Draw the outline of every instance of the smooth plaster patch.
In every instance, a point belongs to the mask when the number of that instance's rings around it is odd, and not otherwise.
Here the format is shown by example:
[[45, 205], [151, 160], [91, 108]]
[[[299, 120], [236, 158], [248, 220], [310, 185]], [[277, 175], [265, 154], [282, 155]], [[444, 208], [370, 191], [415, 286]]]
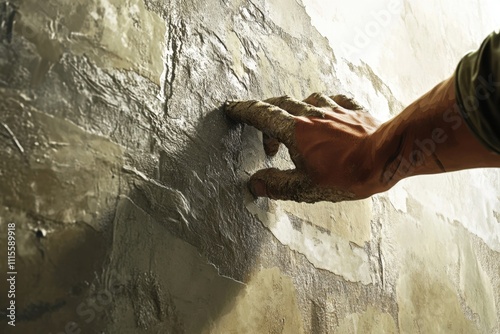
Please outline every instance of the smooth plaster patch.
[[426, 268], [425, 264], [409, 258], [405, 260], [413, 263], [406, 266], [400, 274], [398, 285], [397, 299], [399, 307], [399, 324], [401, 332], [410, 333], [460, 333], [467, 334], [478, 333], [472, 322], [466, 318], [463, 312], [453, 284], [445, 275], [432, 272], [430, 268]]
[[343, 334], [355, 334], [360, 333], [383, 334], [395, 334], [400, 332], [395, 321], [389, 313], [381, 312], [373, 306], [368, 306], [368, 308], [363, 312], [349, 314], [349, 315], [339, 321], [339, 324], [334, 333]]
[[282, 209], [318, 227], [318, 229], [328, 231], [340, 237], [356, 244], [360, 247], [363, 247], [365, 243], [370, 241], [371, 233], [371, 229], [370, 224], [373, 217], [373, 212], [372, 199], [365, 200], [335, 203], [317, 203], [313, 204], [299, 203], [295, 203], [286, 201], [278, 203]]
[[267, 269], [262, 269], [251, 276], [246, 286], [235, 299], [234, 303], [227, 310], [222, 316], [210, 326], [210, 333], [246, 333], [250, 334], [257, 333], [304, 333], [302, 317], [298, 306], [297, 293], [291, 279], [280, 272], [279, 268], [271, 268]]
[[399, 320], [400, 330], [404, 332], [415, 332], [478, 333], [477, 327], [467, 316], [459, 298], [459, 293], [465, 296], [465, 303], [478, 313], [484, 325], [480, 328], [490, 328], [495, 325], [492, 315], [496, 313], [491, 282], [477, 264], [471, 252], [464, 229], [446, 223], [443, 219], [436, 216], [429, 207], [421, 205], [411, 197], [408, 201], [408, 215], [420, 219], [410, 218], [400, 222], [391, 229], [385, 229], [383, 254], [388, 266], [397, 267], [396, 293], [399, 309]]

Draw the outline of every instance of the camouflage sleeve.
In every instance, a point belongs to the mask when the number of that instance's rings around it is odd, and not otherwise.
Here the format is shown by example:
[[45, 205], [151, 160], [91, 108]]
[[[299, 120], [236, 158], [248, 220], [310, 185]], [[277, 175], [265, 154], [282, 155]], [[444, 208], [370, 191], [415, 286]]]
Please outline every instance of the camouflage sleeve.
[[486, 147], [500, 155], [500, 30], [492, 33], [484, 40], [479, 49], [464, 56], [459, 63], [456, 70], [455, 81], [456, 99], [463, 117], [472, 131]]

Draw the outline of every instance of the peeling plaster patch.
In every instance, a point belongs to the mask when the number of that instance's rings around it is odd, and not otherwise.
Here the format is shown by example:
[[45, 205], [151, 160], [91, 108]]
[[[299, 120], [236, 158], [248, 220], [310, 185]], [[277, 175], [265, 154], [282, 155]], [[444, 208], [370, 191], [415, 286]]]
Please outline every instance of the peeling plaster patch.
[[265, 3], [267, 7], [266, 13], [269, 17], [272, 20], [285, 31], [295, 37], [299, 38], [306, 34], [311, 28], [309, 17], [302, 6], [295, 1], [291, 2], [287, 0], [277, 0], [275, 1], [266, 1]]
[[[407, 199], [408, 213], [403, 214], [399, 213], [399, 222], [389, 228], [384, 229], [383, 249], [384, 257], [388, 262], [387, 265], [392, 266], [404, 264], [403, 260], [409, 257], [416, 259], [425, 259], [427, 267], [442, 271], [448, 271], [458, 263], [459, 251], [455, 238], [456, 228], [436, 216], [432, 209], [428, 206], [422, 206], [411, 197]], [[405, 270], [402, 267], [399, 271]]]
[[[372, 86], [377, 80], [354, 73], [353, 69], [363, 69], [366, 65], [383, 80], [384, 84], [389, 86], [397, 98], [407, 104], [452, 73], [460, 57], [469, 49], [476, 48], [484, 36], [497, 27], [499, 19], [497, 15], [492, 15], [499, 5], [493, 0], [474, 7], [466, 0], [460, 0], [463, 6], [451, 1], [444, 1], [438, 6], [439, 10], [430, 10], [428, 6], [408, 2], [405, 7], [398, 5], [398, 10], [390, 14], [391, 3], [396, 4], [402, 2], [390, 0], [377, 2], [362, 0], [340, 4], [341, 1], [323, 2], [316, 0], [303, 0], [306, 10], [311, 17], [313, 26], [328, 39], [333, 50], [338, 58], [346, 58], [335, 63], [335, 74], [344, 87], [360, 87], [355, 91], [351, 92], [357, 99], [371, 107], [370, 111], [382, 121], [404, 109], [402, 104], [395, 109], [391, 102], [388, 109], [387, 102], [391, 98]], [[408, 192], [424, 205], [431, 205], [450, 221], [459, 221], [471, 232], [482, 238], [492, 250], [500, 252], [500, 224], [496, 224], [492, 209], [500, 207], [500, 200], [494, 197], [498, 194], [499, 174], [498, 170], [488, 169], [434, 176], [422, 176], [403, 181]], [[346, 55], [344, 44], [353, 45], [360, 41], [359, 36], [365, 29], [373, 29], [373, 23], [379, 22], [383, 11], [385, 15], [383, 25], [378, 27], [380, 34], [371, 40], [363, 38], [363, 46], [358, 54]], [[428, 56], [428, 45], [439, 48], [440, 57], [431, 60]], [[473, 206], [463, 205], [463, 201], [454, 199], [458, 197], [471, 199], [476, 198], [482, 200]], [[473, 26], [469, 25], [465, 30], [459, 23], [472, 17], [480, 17]], [[453, 21], [446, 14], [452, 8], [468, 8], [456, 11]], [[397, 210], [404, 209], [404, 204], [393, 199], [390, 200]], [[408, 47], [399, 48], [400, 44]], [[425, 26], [419, 23], [426, 21]]]
[[493, 213], [494, 216], [498, 223], [500, 224], [500, 212], [498, 212], [494, 210]]
[[498, 324], [497, 311], [495, 304], [495, 297], [499, 295], [494, 291], [491, 280], [480, 264], [479, 260], [472, 247], [470, 242], [463, 233], [459, 239], [460, 245], [460, 292], [468, 306], [472, 309], [473, 312], [479, 315], [481, 326], [489, 331]]
[[210, 327], [210, 333], [284, 333], [304, 333], [303, 322], [301, 314], [298, 306], [297, 293], [294, 285], [291, 279], [280, 272], [279, 268], [272, 268], [270, 269], [264, 269], [252, 275], [246, 287], [239, 294], [230, 308], [227, 308], [226, 313], [214, 322]]
[[[219, 33], [227, 48], [232, 58], [234, 74], [250, 93], [256, 93], [262, 98], [287, 94], [300, 98], [304, 98], [314, 92], [339, 93], [332, 91], [335, 81], [332, 71], [335, 58], [327, 46], [327, 40], [322, 40], [315, 29], [311, 27], [309, 18], [300, 4], [284, 2], [281, 0], [277, 2], [267, 2], [263, 5], [251, 2], [239, 8], [239, 15], [234, 16], [234, 26], [224, 33]], [[269, 79], [260, 81], [258, 87], [250, 88], [249, 84], [256, 77], [264, 76]], [[264, 38], [249, 38], [243, 33], [249, 26], [253, 34], [264, 36]], [[320, 38], [314, 45], [309, 42], [312, 35]], [[231, 5], [236, 6], [232, 1]], [[311, 52], [313, 46], [315, 50]]]
[[349, 315], [340, 321], [335, 333], [360, 333], [383, 334], [394, 334], [399, 333], [396, 323], [390, 314], [382, 312], [372, 306], [368, 306], [367, 310], [361, 313], [354, 313]]
[[[493, 210], [500, 207], [500, 200], [497, 195], [500, 178], [500, 173], [486, 169], [477, 169], [441, 175], [418, 176], [418, 182], [405, 182], [405, 188], [416, 201], [426, 206], [431, 206], [449, 222], [458, 221], [470, 232], [481, 238], [492, 250], [500, 252], [500, 227], [493, 215]], [[463, 205], [464, 201], [452, 200], [457, 197], [462, 198], [475, 198], [480, 199], [472, 205]], [[469, 181], [464, 183], [464, 177]]]
[[[389, 88], [379, 78], [374, 76], [370, 67], [366, 64], [360, 67], [355, 67], [350, 62], [340, 61], [334, 65], [333, 71], [340, 82], [340, 87], [357, 87], [352, 91], [346, 91], [336, 92], [336, 94], [341, 93], [352, 96], [363, 106], [365, 106], [370, 113], [372, 115], [381, 122], [387, 120], [402, 110], [402, 105], [392, 95]], [[384, 88], [387, 93], [381, 92], [380, 88]], [[375, 82], [381, 86], [378, 88]], [[388, 104], [390, 100], [392, 103]]]
[[362, 248], [365, 243], [370, 241], [371, 234], [371, 230], [370, 226], [373, 215], [372, 209], [373, 209], [371, 200], [362, 200], [358, 201], [335, 203], [319, 203], [311, 204], [287, 202], [289, 201], [280, 202], [280, 206], [283, 210], [312, 224], [321, 230], [330, 232], [342, 238], [355, 243]]
[[258, 218], [274, 235], [281, 243], [302, 254], [317, 268], [324, 269], [341, 276], [347, 280], [353, 282], [360, 282], [364, 284], [368, 284], [373, 283], [374, 279], [370, 271], [369, 255], [362, 248], [352, 247], [349, 241], [339, 236], [322, 231], [310, 224], [303, 224], [301, 231], [296, 229], [281, 206], [277, 205], [275, 212], [270, 212], [260, 209], [254, 201], [247, 204], [248, 210]]
[[[477, 47], [483, 37], [498, 27], [499, 21], [498, 15], [492, 14], [498, 12], [498, 5], [496, 1], [476, 2], [472, 4], [470, 0], [442, 1], [432, 8], [421, 2], [417, 3], [399, 0], [382, 0], [378, 1], [356, 0], [347, 2], [339, 0], [326, 1], [314, 0], [303, 0], [314, 25], [329, 41], [332, 48], [339, 56], [358, 64], [362, 62], [368, 63], [393, 89], [396, 96], [406, 104], [410, 103], [419, 95], [452, 73], [460, 57], [469, 50]], [[429, 58], [428, 51], [431, 46], [440, 57]], [[460, 23], [473, 20], [474, 24], [465, 26]]]

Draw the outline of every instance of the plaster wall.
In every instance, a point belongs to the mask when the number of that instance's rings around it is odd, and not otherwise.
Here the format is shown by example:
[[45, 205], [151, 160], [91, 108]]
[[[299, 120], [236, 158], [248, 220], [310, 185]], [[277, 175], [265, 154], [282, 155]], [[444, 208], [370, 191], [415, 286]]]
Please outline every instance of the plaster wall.
[[[16, 327], [7, 325], [6, 280], [0, 280], [2, 300], [0, 331], [10, 333], [344, 333], [500, 333], [500, 220], [499, 171], [481, 170], [407, 179], [386, 193], [357, 202], [304, 204], [252, 199], [244, 184], [251, 173], [266, 166], [285, 168], [291, 165], [284, 149], [273, 160], [264, 156], [261, 135], [254, 129], [230, 122], [219, 109], [226, 99], [262, 98], [287, 94], [302, 98], [316, 92], [352, 94], [382, 121], [401, 111], [403, 107], [452, 72], [461, 55], [478, 44], [499, 22], [495, 1], [360, 1], [272, 0], [266, 1], [46, 0], [10, 1], [18, 9], [10, 43], [3, 27], [0, 33], [0, 192], [1, 272], [7, 272], [6, 241], [7, 223], [16, 223]], [[378, 32], [366, 42], [356, 41], [363, 31]]]

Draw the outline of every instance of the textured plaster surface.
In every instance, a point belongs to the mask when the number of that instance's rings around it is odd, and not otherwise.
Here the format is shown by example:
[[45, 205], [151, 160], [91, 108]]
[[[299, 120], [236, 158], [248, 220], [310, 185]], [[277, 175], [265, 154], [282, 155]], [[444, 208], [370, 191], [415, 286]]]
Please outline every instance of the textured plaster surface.
[[[352, 94], [381, 121], [401, 112], [403, 106], [451, 73], [460, 56], [478, 43], [494, 26], [495, 1], [390, 2], [286, 0], [253, 1], [61, 0], [11, 2], [18, 10], [10, 44], [0, 29], [0, 247], [4, 247], [7, 223], [16, 222], [17, 260], [16, 328], [6, 325], [5, 298], [1, 297], [1, 333], [116, 333], [500, 333], [500, 221], [499, 172], [483, 170], [408, 179], [386, 193], [359, 202], [304, 204], [252, 199], [244, 184], [252, 172], [265, 167], [290, 167], [285, 149], [271, 160], [264, 155], [261, 136], [256, 130], [229, 121], [219, 108], [226, 99], [263, 98], [288, 94], [302, 99], [314, 92]], [[374, 13], [391, 9], [389, 21], [353, 55], [344, 46], [371, 23]], [[6, 272], [6, 248], [0, 250], [0, 271]], [[0, 280], [0, 294], [7, 292], [6, 280]]]

